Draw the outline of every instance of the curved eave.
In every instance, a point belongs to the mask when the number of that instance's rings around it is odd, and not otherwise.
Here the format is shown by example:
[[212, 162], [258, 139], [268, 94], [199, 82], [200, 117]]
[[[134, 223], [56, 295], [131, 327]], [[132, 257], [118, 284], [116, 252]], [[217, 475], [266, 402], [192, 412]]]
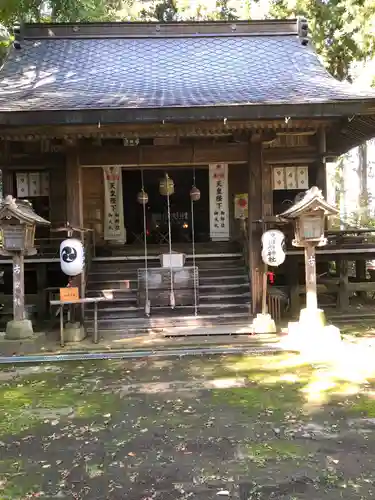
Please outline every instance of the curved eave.
[[358, 146], [366, 141], [375, 137], [375, 113], [368, 115], [357, 115], [342, 119], [338, 128], [332, 130], [331, 134], [328, 135], [327, 140], [327, 150], [332, 153], [339, 155], [344, 153], [353, 148]]
[[[230, 121], [243, 120], [269, 120], [286, 119], [291, 126], [293, 118], [297, 119], [316, 118], [340, 118], [344, 116], [363, 115], [368, 114], [368, 109], [375, 106], [375, 99], [367, 100], [356, 100], [307, 103], [282, 103], [210, 106], [164, 108], [104, 109], [21, 111], [0, 112], [0, 126], [8, 127], [17, 126], [68, 125], [97, 125], [112, 124], [161, 123], [159, 124], [220, 120]], [[356, 127], [353, 123], [350, 128], [355, 134]], [[370, 128], [366, 127], [367, 133], [372, 134]], [[342, 134], [348, 133], [343, 130]]]

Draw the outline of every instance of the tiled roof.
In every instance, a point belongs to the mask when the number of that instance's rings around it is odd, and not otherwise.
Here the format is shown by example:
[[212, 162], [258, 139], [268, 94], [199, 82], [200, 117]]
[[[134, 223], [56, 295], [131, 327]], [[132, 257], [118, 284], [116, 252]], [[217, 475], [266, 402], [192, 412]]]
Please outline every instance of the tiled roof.
[[58, 110], [166, 108], [212, 106], [239, 106], [273, 104], [303, 104], [358, 100], [362, 98], [375, 98], [375, 93], [370, 91], [363, 93], [348, 83], [337, 81], [326, 72], [310, 45], [303, 46], [297, 33], [284, 34], [276, 33], [245, 33], [212, 35], [141, 37], [84, 36], [78, 32], [75, 36], [23, 37], [20, 50], [12, 50], [0, 74], [0, 112]]

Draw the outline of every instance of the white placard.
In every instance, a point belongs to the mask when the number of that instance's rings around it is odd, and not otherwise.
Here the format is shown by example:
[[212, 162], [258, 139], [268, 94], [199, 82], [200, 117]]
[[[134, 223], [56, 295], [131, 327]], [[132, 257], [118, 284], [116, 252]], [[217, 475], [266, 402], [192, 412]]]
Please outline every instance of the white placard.
[[210, 236], [212, 241], [229, 241], [229, 210], [228, 187], [228, 164], [225, 163], [209, 164], [209, 185], [210, 207]]
[[29, 178], [27, 173], [17, 173], [16, 175], [17, 191], [17, 198], [24, 198], [29, 196]]
[[297, 189], [303, 189], [307, 190], [309, 188], [308, 171], [308, 167], [306, 166], [299, 166], [301, 167], [297, 167]]
[[29, 196], [31, 197], [35, 197], [40, 196], [40, 173], [38, 172], [31, 172], [33, 173], [29, 173]]
[[293, 189], [297, 189], [297, 168], [295, 167], [286, 167], [285, 169], [286, 185], [286, 189], [290, 190]]
[[274, 167], [273, 170], [273, 189], [276, 190], [283, 190], [286, 188], [285, 177], [285, 171], [283, 167]]
[[104, 240], [112, 240], [126, 243], [126, 230], [124, 224], [122, 185], [122, 171], [121, 167], [103, 167], [104, 185]]

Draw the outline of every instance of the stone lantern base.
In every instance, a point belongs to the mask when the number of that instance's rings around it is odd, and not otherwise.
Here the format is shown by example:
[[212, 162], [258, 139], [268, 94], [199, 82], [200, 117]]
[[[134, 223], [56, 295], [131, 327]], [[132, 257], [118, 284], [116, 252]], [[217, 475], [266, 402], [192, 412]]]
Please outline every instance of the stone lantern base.
[[268, 333], [276, 333], [276, 327], [275, 322], [272, 318], [270, 314], [257, 314], [257, 315], [253, 322], [253, 331], [255, 334]]
[[327, 323], [325, 315], [325, 312], [321, 309], [310, 310], [305, 308], [300, 311], [299, 323], [301, 327], [305, 327], [310, 330], [315, 329], [321, 329], [325, 327]]
[[319, 309], [314, 310], [302, 309], [300, 313], [300, 317], [298, 322], [290, 322], [288, 325], [288, 334], [283, 343], [285, 347], [302, 352], [303, 351], [315, 352], [324, 355], [325, 351], [336, 348], [341, 341], [341, 337], [340, 330], [333, 325], [327, 325], [324, 311]]
[[3, 337], [7, 340], [15, 340], [24, 339], [32, 337], [34, 333], [33, 331], [32, 322], [27, 319], [22, 320], [12, 320], [7, 323], [5, 337]]

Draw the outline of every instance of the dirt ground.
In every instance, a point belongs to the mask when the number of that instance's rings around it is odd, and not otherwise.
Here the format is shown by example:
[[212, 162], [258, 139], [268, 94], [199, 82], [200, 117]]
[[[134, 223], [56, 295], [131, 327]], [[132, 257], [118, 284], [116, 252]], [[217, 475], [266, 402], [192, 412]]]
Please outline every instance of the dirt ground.
[[148, 360], [90, 362], [11, 367], [0, 370], [0, 499], [102, 499], [151, 500], [276, 499], [303, 500], [369, 499], [375, 496], [375, 383], [375, 363], [354, 350], [350, 356], [321, 361], [296, 355], [186, 357]]

